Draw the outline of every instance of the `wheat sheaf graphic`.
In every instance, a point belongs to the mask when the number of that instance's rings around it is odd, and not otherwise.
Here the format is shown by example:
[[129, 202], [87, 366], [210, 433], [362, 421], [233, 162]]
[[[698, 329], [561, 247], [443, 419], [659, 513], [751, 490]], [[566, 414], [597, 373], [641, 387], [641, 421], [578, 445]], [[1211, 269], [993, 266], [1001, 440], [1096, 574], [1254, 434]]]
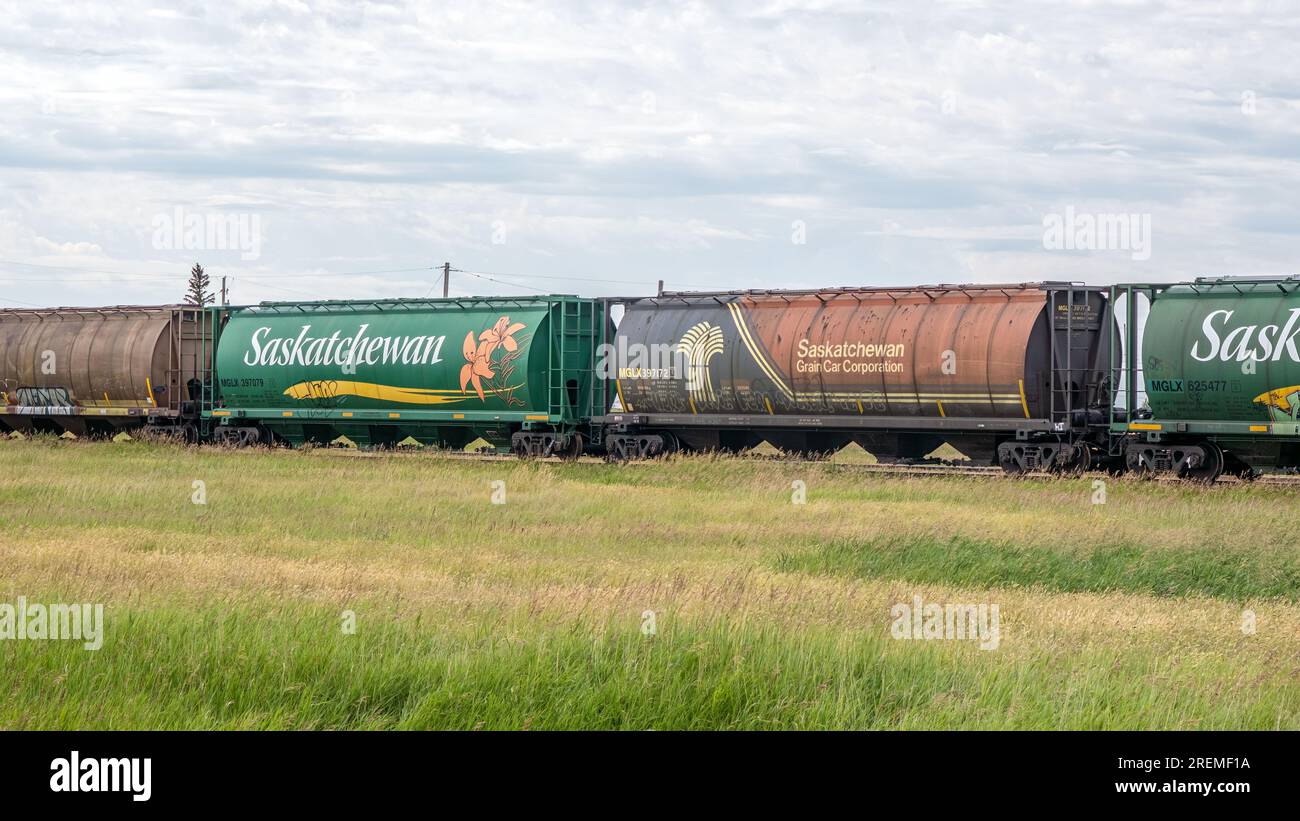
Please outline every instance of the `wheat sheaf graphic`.
[[687, 359], [687, 389], [693, 400], [710, 402], [716, 400], [709, 369], [711, 360], [724, 351], [724, 342], [722, 329], [706, 321], [698, 324], [687, 330], [675, 349]]

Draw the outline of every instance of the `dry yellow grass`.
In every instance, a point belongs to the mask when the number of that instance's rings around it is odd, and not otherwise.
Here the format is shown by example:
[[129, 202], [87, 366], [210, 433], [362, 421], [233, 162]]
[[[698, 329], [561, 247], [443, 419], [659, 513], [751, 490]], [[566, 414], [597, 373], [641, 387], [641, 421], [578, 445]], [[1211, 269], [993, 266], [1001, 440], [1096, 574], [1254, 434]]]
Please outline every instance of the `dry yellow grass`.
[[[496, 663], [579, 637], [640, 643], [643, 614], [653, 611], [662, 636], [681, 636], [685, 656], [734, 642], [738, 668], [719, 667], [717, 688], [745, 669], [747, 651], [780, 667], [771, 694], [829, 676], [834, 701], [783, 708], [759, 687], [746, 693], [761, 710], [704, 716], [707, 726], [1037, 726], [1292, 726], [1300, 713], [1300, 606], [1277, 580], [1295, 567], [1296, 505], [1291, 490], [1272, 488], [1185, 488], [1110, 481], [1105, 505], [1092, 505], [1092, 480], [1041, 482], [953, 478], [904, 479], [865, 475], [837, 465], [698, 459], [631, 467], [463, 461], [425, 456], [342, 457], [322, 452], [235, 452], [146, 445], [0, 442], [0, 602], [17, 597], [100, 602], [139, 621], [145, 642], [175, 613], [188, 630], [223, 613], [266, 613], [261, 641], [293, 653], [337, 631], [336, 614], [353, 609], [363, 630], [379, 623], [415, 644], [437, 637], [443, 658], [475, 658], [485, 635], [510, 638]], [[997, 603], [1002, 637], [997, 651], [981, 652], [971, 641], [904, 642], [890, 640], [891, 607], [919, 595], [925, 602]], [[265, 720], [253, 704], [239, 715], [205, 717], [200, 726], [458, 726], [442, 701], [437, 711], [414, 696], [380, 719], [351, 721], [303, 712]], [[945, 566], [944, 540], [956, 538], [968, 553], [983, 546], [1051, 557], [1052, 563], [1021, 575]], [[1115, 587], [1089, 590], [1091, 551], [1110, 543], [1168, 563], [1105, 568]], [[683, 714], [638, 703], [620, 720], [592, 707], [596, 726], [683, 726]], [[906, 708], [859, 703], [862, 675], [926, 697]], [[233, 652], [228, 644], [205, 649], [200, 635], [182, 655], [191, 665]], [[122, 714], [149, 725], [192, 725], [136, 704]], [[45, 648], [9, 642], [1, 651], [40, 669]], [[353, 661], [381, 666], [401, 660], [391, 641]], [[70, 654], [62, 664], [114, 663], [108, 646], [93, 663]], [[807, 483], [808, 504], [793, 504], [791, 482]], [[570, 647], [577, 680], [594, 673]], [[491, 504], [494, 481], [505, 481], [506, 504]], [[207, 504], [192, 504], [194, 480], [204, 482]], [[1258, 620], [1253, 635], [1241, 630], [1246, 609]], [[897, 554], [882, 573], [872, 557]], [[1160, 593], [1164, 573], [1181, 593]], [[545, 698], [531, 707], [546, 727]], [[977, 682], [955, 694], [951, 680]], [[853, 556], [845, 566], [818, 557]], [[182, 687], [176, 704], [195, 695]]]

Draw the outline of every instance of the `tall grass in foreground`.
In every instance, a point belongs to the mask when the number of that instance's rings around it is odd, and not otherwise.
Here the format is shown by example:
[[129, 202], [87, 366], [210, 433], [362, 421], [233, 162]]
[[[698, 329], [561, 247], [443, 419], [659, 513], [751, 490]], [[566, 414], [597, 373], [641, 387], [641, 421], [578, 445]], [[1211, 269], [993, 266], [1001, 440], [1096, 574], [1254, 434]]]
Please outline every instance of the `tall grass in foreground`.
[[[0, 641], [0, 727], [45, 728], [1300, 728], [1300, 507], [1294, 490], [1267, 487], [1201, 488], [1111, 481], [1106, 505], [1092, 505], [1091, 479], [1036, 482], [940, 477], [905, 479], [864, 474], [848, 465], [693, 458], [637, 466], [483, 463], [429, 457], [200, 449], [145, 444], [2, 440], [0, 444], [0, 601], [103, 602], [108, 623], [103, 649], [87, 653], [75, 642]], [[1000, 605], [1002, 638], [997, 650], [981, 651], [973, 642], [894, 640], [891, 607], [912, 600]], [[807, 505], [791, 503], [795, 480], [807, 485]], [[491, 504], [493, 482], [505, 482], [506, 505]], [[340, 627], [345, 610], [357, 614], [355, 635]], [[206, 505], [193, 504], [194, 481], [206, 488]]]
[[156, 607], [118, 611], [103, 650], [88, 655], [69, 643], [0, 649], [7, 697], [0, 706], [0, 723], [9, 728], [231, 728], [258, 729], [354, 728], [561, 729], [1037, 728], [1046, 726], [1091, 729], [1209, 726], [1223, 728], [1293, 726], [1300, 685], [1293, 682], [1261, 696], [1243, 685], [1252, 675], [1224, 659], [1181, 669], [1176, 661], [1107, 650], [1086, 650], [1065, 666], [1048, 657], [1015, 666], [978, 650], [955, 655], [936, 645], [909, 645], [876, 635], [816, 628], [793, 635], [770, 625], [730, 623], [726, 618], [674, 623], [655, 636], [645, 636], [631, 623], [540, 625], [517, 613], [501, 621], [424, 624], [384, 621], [347, 636], [337, 629], [335, 614], [319, 607], [257, 603], [235, 610]]
[[1294, 602], [1300, 597], [1300, 555], [1265, 552], [1253, 556], [1206, 546], [1190, 546], [1179, 551], [1145, 549], [1131, 544], [1080, 545], [1074, 550], [1050, 551], [1027, 546], [954, 536], [949, 538], [888, 536], [858, 541], [834, 541], [808, 553], [779, 555], [773, 565], [782, 571], [816, 573], [866, 578], [899, 578], [924, 583], [946, 583], [976, 587], [1019, 586], [1069, 592], [1130, 592], [1166, 596], [1209, 596], [1241, 601], [1276, 598]]

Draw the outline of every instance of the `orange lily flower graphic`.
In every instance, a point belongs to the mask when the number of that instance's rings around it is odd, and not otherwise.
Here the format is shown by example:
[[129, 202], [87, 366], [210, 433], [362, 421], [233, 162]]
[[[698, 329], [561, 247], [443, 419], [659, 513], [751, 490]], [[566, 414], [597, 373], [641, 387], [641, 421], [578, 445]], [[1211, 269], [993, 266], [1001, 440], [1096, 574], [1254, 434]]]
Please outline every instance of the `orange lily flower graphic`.
[[492, 379], [496, 375], [492, 367], [491, 356], [499, 346], [509, 352], [514, 352], [520, 349], [514, 335], [526, 327], [523, 323], [510, 323], [509, 317], [503, 316], [493, 326], [480, 334], [477, 341], [472, 331], [467, 334], [463, 346], [463, 354], [467, 363], [461, 369], [460, 379], [462, 392], [466, 392], [469, 385], [473, 386], [480, 399], [485, 401], [486, 395], [482, 383], [482, 379]]
[[479, 341], [486, 347], [488, 355], [499, 346], [510, 352], [517, 350], [518, 345], [513, 335], [525, 327], [524, 323], [517, 323], [511, 324], [508, 316], [502, 316], [493, 327], [482, 332], [479, 337]]
[[489, 358], [491, 350], [480, 350], [476, 344], [473, 332], [467, 334], [464, 344], [463, 353], [468, 363], [462, 367], [460, 378], [462, 392], [466, 391], [467, 385], [472, 384], [481, 400], [485, 400], [485, 394], [481, 382], [482, 378], [491, 378], [495, 375], [490, 366]]

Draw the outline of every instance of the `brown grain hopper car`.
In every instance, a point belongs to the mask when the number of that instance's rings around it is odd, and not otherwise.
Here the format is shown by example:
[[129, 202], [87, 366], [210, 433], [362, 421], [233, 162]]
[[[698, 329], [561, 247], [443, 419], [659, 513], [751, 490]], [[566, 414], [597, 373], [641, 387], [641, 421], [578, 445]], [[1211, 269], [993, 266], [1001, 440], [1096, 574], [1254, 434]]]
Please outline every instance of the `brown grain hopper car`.
[[193, 306], [119, 306], [98, 308], [0, 309], [0, 431], [72, 433], [78, 436], [110, 435], [122, 429], [148, 425], [192, 437], [199, 410], [197, 398], [211, 366], [211, 340], [205, 319], [210, 313]]
[[1000, 464], [1012, 472], [1045, 467], [1081, 467], [1105, 456], [1104, 436], [1097, 434], [1107, 420], [1110, 311], [1104, 290], [1066, 283], [802, 291], [682, 292], [628, 302], [616, 343], [618, 406], [607, 419], [609, 452], [629, 459], [674, 450], [742, 449], [766, 441], [783, 450], [803, 454], [829, 453], [855, 441], [883, 461], [921, 459], [945, 442], [975, 461]]

